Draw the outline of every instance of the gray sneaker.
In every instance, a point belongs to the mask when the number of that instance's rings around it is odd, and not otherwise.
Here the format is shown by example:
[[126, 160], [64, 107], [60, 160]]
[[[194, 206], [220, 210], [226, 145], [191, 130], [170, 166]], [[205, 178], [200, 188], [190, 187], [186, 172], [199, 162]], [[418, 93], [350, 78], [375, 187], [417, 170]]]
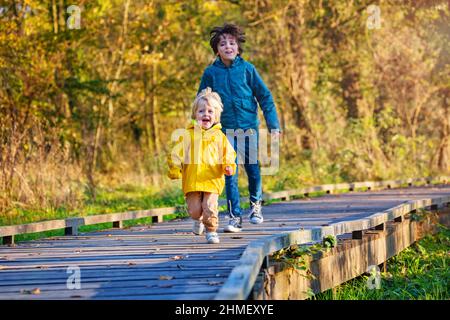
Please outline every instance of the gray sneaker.
[[250, 221], [253, 224], [259, 224], [263, 222], [262, 210], [262, 206], [261, 201], [253, 202], [251, 200], [251, 207], [249, 215]]
[[207, 232], [206, 235], [206, 239], [209, 244], [216, 244], [220, 243], [220, 241], [217, 233], [215, 232]]
[[224, 232], [229, 232], [234, 233], [242, 231], [242, 217], [237, 217], [233, 215], [232, 215], [229, 220], [229, 221], [228, 225], [224, 228]]

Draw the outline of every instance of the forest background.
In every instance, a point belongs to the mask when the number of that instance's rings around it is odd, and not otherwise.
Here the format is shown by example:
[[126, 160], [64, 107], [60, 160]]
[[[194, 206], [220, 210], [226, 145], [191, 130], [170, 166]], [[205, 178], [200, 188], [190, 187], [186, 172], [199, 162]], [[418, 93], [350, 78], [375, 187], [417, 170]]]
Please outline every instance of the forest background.
[[[280, 169], [275, 175], [262, 177], [264, 192], [317, 184], [430, 176], [449, 173], [450, 149], [450, 1], [421, 1], [233, 0], [187, 1], [159, 0], [78, 0], [71, 2], [64, 0], [0, 0], [0, 225], [87, 214], [150, 208], [184, 203], [179, 182], [168, 181], [165, 161], [172, 131], [186, 125], [203, 70], [215, 58], [208, 42], [211, 28], [230, 21], [241, 25], [247, 34], [243, 57], [255, 65], [274, 96], [283, 131], [280, 149]], [[241, 192], [246, 193], [245, 177], [241, 177]]]

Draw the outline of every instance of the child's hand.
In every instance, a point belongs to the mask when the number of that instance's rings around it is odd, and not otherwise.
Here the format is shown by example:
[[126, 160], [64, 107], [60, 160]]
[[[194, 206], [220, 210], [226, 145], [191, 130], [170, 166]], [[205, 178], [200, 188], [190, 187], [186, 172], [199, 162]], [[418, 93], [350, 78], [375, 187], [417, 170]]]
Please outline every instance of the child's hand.
[[225, 169], [225, 173], [227, 176], [231, 176], [233, 174], [233, 170], [231, 166], [226, 166]]
[[278, 130], [272, 130], [271, 133], [271, 137], [273, 138], [277, 138], [279, 139], [281, 135], [281, 132]]

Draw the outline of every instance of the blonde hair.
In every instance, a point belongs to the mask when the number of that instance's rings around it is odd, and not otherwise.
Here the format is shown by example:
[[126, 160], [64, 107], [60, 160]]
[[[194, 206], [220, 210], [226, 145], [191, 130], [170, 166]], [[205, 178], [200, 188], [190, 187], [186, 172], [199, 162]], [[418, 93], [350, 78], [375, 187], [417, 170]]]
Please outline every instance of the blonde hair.
[[215, 112], [215, 116], [216, 118], [214, 122], [220, 122], [220, 116], [223, 110], [223, 105], [220, 97], [218, 93], [212, 91], [211, 87], [207, 87], [200, 92], [195, 99], [192, 106], [192, 111], [191, 118], [195, 120], [195, 115], [199, 107], [204, 105], [205, 103], [214, 108]]

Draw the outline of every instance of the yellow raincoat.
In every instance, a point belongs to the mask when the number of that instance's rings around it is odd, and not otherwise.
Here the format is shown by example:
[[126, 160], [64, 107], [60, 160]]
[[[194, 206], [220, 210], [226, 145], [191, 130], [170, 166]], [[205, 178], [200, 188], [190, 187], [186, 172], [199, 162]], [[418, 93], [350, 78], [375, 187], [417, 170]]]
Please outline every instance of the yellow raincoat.
[[226, 166], [230, 166], [233, 170], [233, 175], [236, 171], [236, 153], [226, 137], [221, 130], [222, 127], [220, 123], [214, 125], [210, 128], [205, 130], [194, 121], [187, 128], [177, 132], [179, 138], [176, 144], [172, 148], [167, 158], [169, 169], [168, 176], [172, 179], [177, 179], [182, 178], [182, 189], [185, 194], [195, 191], [209, 192], [214, 193], [221, 194], [223, 190], [225, 183], [224, 175]]

